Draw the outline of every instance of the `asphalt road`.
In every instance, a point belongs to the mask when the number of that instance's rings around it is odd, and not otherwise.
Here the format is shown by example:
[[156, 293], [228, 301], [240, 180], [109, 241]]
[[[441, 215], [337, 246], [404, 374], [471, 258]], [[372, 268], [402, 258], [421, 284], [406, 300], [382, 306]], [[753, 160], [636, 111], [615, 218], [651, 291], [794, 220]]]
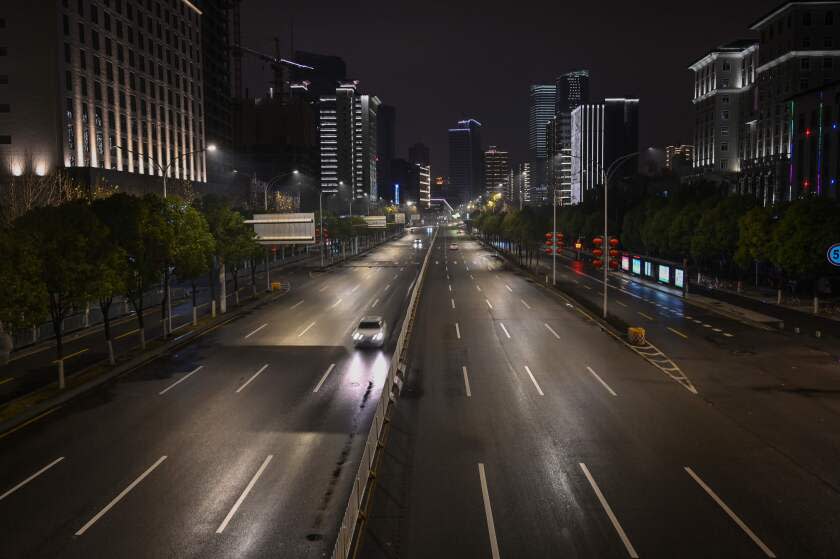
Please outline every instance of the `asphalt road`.
[[[316, 276], [301, 273], [289, 275], [290, 292], [201, 337], [178, 353], [153, 363], [0, 439], [0, 558], [95, 557], [324, 557], [332, 549], [373, 412], [380, 393], [408, 295], [426, 248], [415, 248], [413, 239], [428, 239], [426, 231], [384, 244], [364, 257]], [[350, 343], [350, 331], [364, 314], [382, 314], [389, 325], [389, 342], [383, 350], [355, 350]]]
[[[580, 309], [513, 271], [476, 242], [462, 237], [457, 251], [445, 248], [453, 239], [438, 239], [410, 349], [408, 380], [393, 415], [362, 540], [360, 557], [581, 557], [836, 557], [840, 546], [840, 422], [838, 368], [829, 368], [822, 353], [808, 354], [769, 335], [714, 315], [708, 316], [630, 284], [613, 299], [631, 324], [645, 320], [649, 330], [692, 380], [699, 393], [695, 395], [600, 330]], [[598, 282], [575, 273], [568, 282], [597, 297]], [[776, 360], [775, 366], [757, 357], [764, 350]], [[751, 355], [738, 355], [747, 346], [760, 350]]]

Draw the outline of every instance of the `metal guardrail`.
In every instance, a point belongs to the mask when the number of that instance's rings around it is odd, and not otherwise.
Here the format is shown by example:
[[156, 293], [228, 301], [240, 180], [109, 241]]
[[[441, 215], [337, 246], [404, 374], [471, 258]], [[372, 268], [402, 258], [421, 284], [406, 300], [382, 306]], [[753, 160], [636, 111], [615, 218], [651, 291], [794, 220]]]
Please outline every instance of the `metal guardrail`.
[[410, 299], [405, 319], [403, 323], [382, 393], [379, 400], [361, 458], [359, 469], [356, 474], [346, 510], [340, 524], [336, 543], [332, 555], [332, 559], [347, 559], [351, 553], [354, 536], [378, 449], [380, 437], [386, 419], [388, 407], [396, 397], [391, 393], [397, 381], [397, 372], [403, 363], [415, 317], [420, 293], [423, 285], [427, 267], [437, 235], [437, 229], [434, 234]]

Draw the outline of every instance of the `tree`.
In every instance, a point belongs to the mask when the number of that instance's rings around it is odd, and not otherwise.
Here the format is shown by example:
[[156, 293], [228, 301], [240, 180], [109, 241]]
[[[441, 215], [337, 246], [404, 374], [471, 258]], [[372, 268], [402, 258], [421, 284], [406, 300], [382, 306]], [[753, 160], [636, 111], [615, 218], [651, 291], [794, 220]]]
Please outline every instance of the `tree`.
[[180, 279], [189, 280], [191, 284], [192, 300], [192, 319], [195, 326], [197, 320], [196, 313], [196, 281], [212, 268], [212, 258], [215, 248], [215, 241], [210, 232], [207, 222], [202, 214], [198, 210], [181, 201], [174, 206], [180, 217], [175, 222], [174, 236], [177, 241], [172, 259], [174, 265], [175, 273]]
[[64, 387], [63, 321], [72, 310], [85, 304], [96, 296], [95, 286], [100, 274], [100, 259], [108, 242], [108, 230], [97, 218], [87, 205], [79, 202], [71, 202], [58, 206], [47, 206], [32, 210], [15, 222], [15, 229], [30, 242], [39, 260], [41, 281], [47, 293], [48, 308], [55, 335], [60, 389]]
[[739, 231], [738, 242], [734, 260], [742, 270], [747, 270], [754, 264], [768, 261], [772, 254], [773, 227], [772, 212], [769, 208], [755, 207], [742, 216], [739, 220]]
[[[29, 239], [10, 229], [0, 229], [0, 288], [2, 292], [0, 299], [0, 339], [0, 348], [10, 352], [12, 348], [11, 336], [16, 330], [37, 324], [47, 318], [47, 291], [40, 273], [41, 265], [37, 252]], [[7, 351], [3, 351], [4, 359], [8, 359]]]

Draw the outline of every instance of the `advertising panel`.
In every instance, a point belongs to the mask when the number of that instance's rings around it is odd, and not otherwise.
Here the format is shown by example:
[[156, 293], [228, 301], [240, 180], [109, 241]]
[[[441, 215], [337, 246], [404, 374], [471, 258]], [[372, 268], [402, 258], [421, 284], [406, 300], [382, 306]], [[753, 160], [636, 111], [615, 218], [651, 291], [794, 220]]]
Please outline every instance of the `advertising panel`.
[[315, 220], [314, 213], [285, 213], [283, 214], [255, 214], [253, 218], [244, 222], [253, 225], [257, 240], [260, 244], [272, 245], [315, 244]]
[[665, 265], [660, 264], [658, 268], [658, 280], [663, 283], [670, 283], [670, 267]]
[[684, 288], [684, 270], [680, 269], [675, 269], [674, 279], [674, 283], [676, 287], [680, 288]]
[[632, 270], [634, 274], [640, 275], [641, 273], [641, 259], [637, 257], [633, 257], [635, 258], [632, 258]]
[[386, 216], [365, 216], [364, 219], [366, 223], [368, 228], [375, 228], [382, 229], [386, 228]]
[[625, 271], [629, 271], [630, 269], [630, 257], [625, 255], [626, 256], [622, 256], [621, 265], [623, 270]]
[[651, 262], [647, 261], [644, 264], [644, 275], [648, 277], [652, 277], [653, 275], [653, 266]]

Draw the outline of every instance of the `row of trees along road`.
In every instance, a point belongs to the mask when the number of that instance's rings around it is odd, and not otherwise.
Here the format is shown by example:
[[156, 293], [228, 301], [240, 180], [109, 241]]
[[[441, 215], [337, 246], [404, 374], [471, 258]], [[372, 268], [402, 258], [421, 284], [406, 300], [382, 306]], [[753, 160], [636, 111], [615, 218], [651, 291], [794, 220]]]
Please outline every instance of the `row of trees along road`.
[[[694, 269], [720, 277], [739, 280], [755, 274], [761, 267], [766, 282], [780, 289], [789, 280], [811, 288], [815, 296], [819, 278], [837, 274], [825, 258], [828, 247], [840, 240], [840, 205], [832, 199], [809, 196], [791, 202], [770, 207], [761, 207], [753, 196], [730, 196], [715, 185], [675, 185], [665, 192], [651, 192], [632, 184], [610, 188], [609, 233], [618, 235], [623, 249], [646, 255], [677, 261], [687, 260]], [[530, 264], [542, 248], [545, 233], [552, 230], [552, 207], [501, 210], [497, 206], [472, 213], [473, 223], [488, 240], [503, 240], [511, 243], [512, 249]], [[591, 238], [603, 234], [603, 203], [599, 192], [589, 192], [582, 204], [557, 208], [557, 229], [566, 236], [568, 247], [579, 237], [587, 247]]]
[[[119, 193], [97, 199], [79, 199], [59, 204], [33, 208], [0, 229], [0, 285], [3, 291], [0, 301], [0, 321], [5, 329], [12, 332], [49, 319], [53, 325], [60, 387], [64, 387], [63, 321], [71, 313], [94, 301], [99, 302], [103, 317], [103, 328], [111, 364], [115, 363], [109, 311], [116, 296], [125, 296], [135, 312], [141, 348], [145, 349], [144, 294], [159, 285], [168, 285], [170, 273], [192, 284], [194, 322], [196, 282], [207, 273], [215, 301], [214, 260], [222, 271], [226, 263], [232, 268], [234, 282], [246, 259], [254, 262], [261, 252], [252, 228], [245, 224], [242, 213], [234, 210], [221, 198], [206, 196], [192, 205], [179, 198], [137, 197]], [[161, 315], [166, 337], [166, 310], [168, 293], [164, 288]]]

